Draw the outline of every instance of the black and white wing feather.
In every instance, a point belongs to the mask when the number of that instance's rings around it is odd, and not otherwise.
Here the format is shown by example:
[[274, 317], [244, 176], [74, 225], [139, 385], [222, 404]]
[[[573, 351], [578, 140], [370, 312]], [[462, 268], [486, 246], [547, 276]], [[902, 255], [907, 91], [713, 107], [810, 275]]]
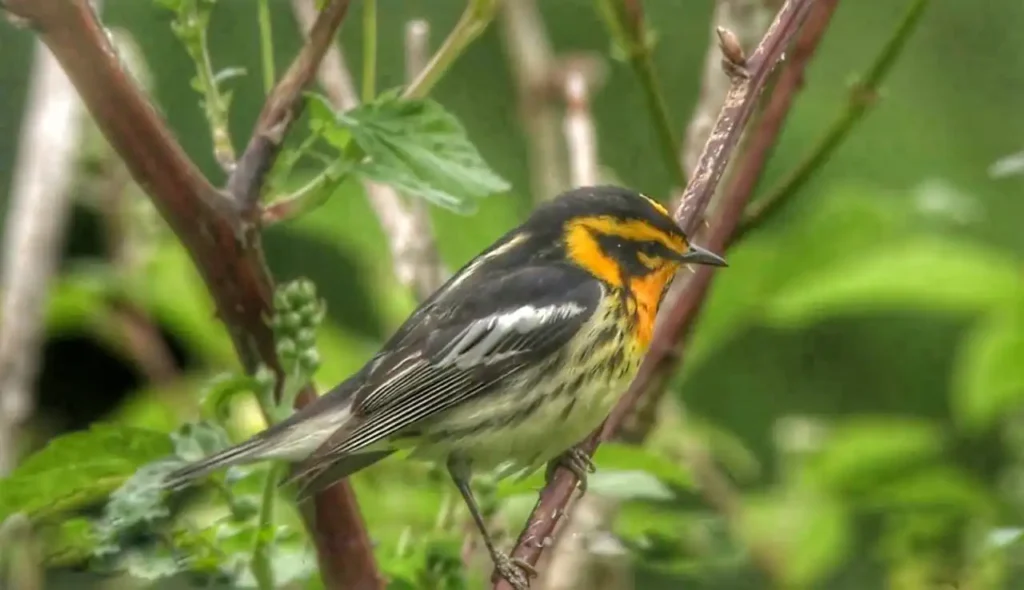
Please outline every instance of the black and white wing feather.
[[352, 413], [356, 420], [330, 438], [299, 467], [295, 477], [309, 481], [326, 469], [334, 460], [365, 449], [473, 397], [483, 395], [555, 353], [571, 339], [594, 312], [602, 297], [601, 285], [581, 270], [567, 265], [522, 268], [443, 293], [408, 321], [368, 366], [364, 382], [353, 398]]

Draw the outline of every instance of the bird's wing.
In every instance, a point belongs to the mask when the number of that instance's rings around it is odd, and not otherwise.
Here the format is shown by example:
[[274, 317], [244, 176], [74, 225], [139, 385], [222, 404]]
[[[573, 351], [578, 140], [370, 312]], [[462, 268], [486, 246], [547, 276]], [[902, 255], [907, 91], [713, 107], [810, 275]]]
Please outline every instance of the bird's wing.
[[564, 346], [594, 312], [601, 300], [602, 286], [582, 271], [570, 266], [539, 266], [523, 268], [482, 280], [445, 294], [429, 309], [410, 318], [418, 325], [405, 327], [385, 346], [386, 352], [372, 360], [369, 372], [351, 407], [356, 419], [351, 426], [333, 435], [297, 469], [296, 476], [335, 457], [362, 450], [407, 427], [439, 413], [474, 396], [481, 395]]

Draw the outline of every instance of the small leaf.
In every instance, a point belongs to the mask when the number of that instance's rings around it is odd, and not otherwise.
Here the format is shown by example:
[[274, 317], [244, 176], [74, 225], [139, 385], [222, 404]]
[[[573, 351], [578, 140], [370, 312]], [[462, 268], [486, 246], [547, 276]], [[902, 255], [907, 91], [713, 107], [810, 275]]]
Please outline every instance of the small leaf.
[[794, 280], [773, 295], [766, 305], [766, 316], [771, 322], [789, 327], [808, 324], [830, 316], [870, 312], [882, 309], [898, 309], [927, 310], [939, 313], [977, 313], [1006, 301], [1020, 288], [1020, 273], [1015, 262], [988, 248], [969, 243], [929, 238], [920, 238], [871, 250], [858, 251], [845, 259]]
[[171, 441], [166, 434], [141, 429], [107, 425], [97, 425], [87, 431], [71, 433], [55, 439], [39, 452], [29, 458], [0, 483], [0, 522], [14, 512], [23, 512], [34, 520], [50, 517], [63, 512], [80, 508], [101, 500], [131, 477], [140, 466], [170, 455], [173, 449]]
[[674, 492], [655, 476], [645, 471], [633, 470], [627, 470], [601, 469], [588, 477], [588, 492], [597, 493], [603, 496], [621, 500], [672, 500], [675, 496]]
[[399, 99], [385, 94], [376, 102], [363, 105], [338, 116], [338, 123], [347, 129], [369, 159], [356, 165], [356, 173], [375, 181], [390, 184], [402, 192], [425, 199], [454, 211], [468, 213], [475, 209], [474, 200], [509, 190], [510, 184], [490, 169], [467, 137], [463, 126], [438, 103], [428, 99], [419, 100]]
[[902, 473], [908, 468], [922, 465], [938, 456], [942, 447], [941, 432], [936, 426], [922, 421], [888, 417], [865, 419], [851, 419], [830, 433], [822, 451], [813, 460], [810, 467], [817, 481], [828, 489], [841, 492], [856, 493], [870, 490], [882, 480]]
[[599, 472], [607, 469], [621, 472], [639, 470], [654, 476], [663, 483], [684, 489], [692, 489], [695, 485], [689, 473], [682, 464], [675, 462], [658, 453], [640, 446], [617, 443], [604, 443], [598, 450], [594, 458]]
[[1019, 299], [1008, 306], [997, 310], [984, 319], [967, 337], [958, 357], [954, 369], [952, 400], [955, 416], [966, 428], [976, 431], [992, 425], [999, 418], [1008, 414], [1024, 402], [1024, 299]]
[[99, 540], [96, 535], [92, 523], [86, 518], [77, 517], [61, 521], [53, 525], [40, 527], [39, 533], [44, 547], [44, 563], [49, 567], [72, 567], [81, 565], [90, 559]]

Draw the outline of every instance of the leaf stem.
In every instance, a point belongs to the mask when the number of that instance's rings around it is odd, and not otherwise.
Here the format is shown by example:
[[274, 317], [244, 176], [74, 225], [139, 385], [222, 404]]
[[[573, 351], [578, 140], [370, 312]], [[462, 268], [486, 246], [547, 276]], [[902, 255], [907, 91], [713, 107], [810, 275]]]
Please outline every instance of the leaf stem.
[[653, 127], [658, 139], [659, 149], [667, 170], [673, 177], [674, 182], [683, 188], [687, 183], [687, 174], [677, 151], [679, 143], [662, 88], [653, 60], [653, 43], [649, 38], [643, 11], [642, 0], [598, 0], [598, 9], [605, 21], [611, 35], [627, 54], [629, 63], [639, 79]]
[[275, 590], [274, 575], [271, 556], [272, 546], [268, 537], [273, 535], [274, 506], [280, 472], [280, 466], [276, 464], [271, 464], [267, 471], [266, 478], [262, 494], [251, 561], [251, 570], [259, 590]]
[[900, 23], [864, 76], [852, 86], [846, 107], [803, 160], [763, 197], [753, 202], [746, 212], [732, 240], [738, 241], [749, 232], [759, 227], [781, 210], [784, 203], [804, 186], [842, 144], [857, 124], [878, 101], [879, 87], [904, 49], [930, 0], [913, 0]]
[[233, 169], [235, 161], [235, 152], [232, 143], [228, 123], [228, 103], [220, 92], [218, 80], [214, 73], [208, 47], [206, 26], [202, 26], [199, 32], [198, 46], [193, 48], [193, 58], [196, 62], [198, 78], [202, 87], [204, 112], [210, 125], [213, 148], [215, 158], [223, 170], [228, 171]]
[[[494, 18], [498, 5], [497, 0], [469, 0], [467, 8], [442, 45], [403, 93], [402, 97], [408, 99], [425, 98], [453, 63], [464, 51], [487, 27]], [[329, 180], [343, 177], [349, 164], [360, 160], [366, 155], [356, 142], [351, 142], [339, 160], [319, 173], [315, 178], [291, 195], [278, 199], [264, 207], [261, 218], [263, 224], [270, 225], [296, 218], [322, 205], [329, 197], [331, 193], [322, 189]], [[366, 89], [365, 71], [366, 60], [364, 55], [364, 93]]]
[[265, 95], [269, 95], [274, 86], [276, 79], [273, 44], [272, 22], [269, 4], [269, 0], [259, 0], [257, 9], [259, 26], [263, 80]]
[[415, 79], [408, 86], [403, 94], [403, 98], [421, 98], [427, 95], [471, 42], [484, 32], [494, 18], [498, 5], [498, 0], [469, 0], [467, 7], [458, 21], [442, 45]]
[[363, 60], [362, 101], [366, 103], [372, 102], [376, 95], [376, 70], [377, 48], [377, 0], [364, 0], [363, 5]]
[[324, 190], [329, 181], [333, 180], [337, 182], [344, 178], [350, 163], [357, 160], [361, 155], [350, 159], [346, 157], [338, 160], [324, 169], [308, 182], [293, 193], [268, 204], [263, 208], [261, 218], [263, 225], [271, 225], [296, 218], [324, 204], [330, 196], [330, 191]]

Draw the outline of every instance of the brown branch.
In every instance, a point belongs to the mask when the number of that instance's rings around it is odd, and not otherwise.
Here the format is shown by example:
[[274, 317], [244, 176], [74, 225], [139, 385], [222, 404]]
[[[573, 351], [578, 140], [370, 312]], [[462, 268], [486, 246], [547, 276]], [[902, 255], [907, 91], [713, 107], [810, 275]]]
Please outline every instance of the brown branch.
[[253, 133], [245, 150], [237, 162], [227, 184], [227, 190], [234, 198], [239, 209], [247, 219], [254, 222], [259, 219], [259, 203], [265, 175], [269, 170], [289, 128], [299, 115], [303, 107], [302, 92], [312, 80], [326, 52], [333, 45], [335, 35], [347, 13], [350, 0], [332, 0], [323, 7], [309, 32], [307, 41], [296, 58], [269, 95], [257, 120]]
[[[839, 0], [817, 0], [793, 46], [792, 56], [780, 74], [757, 127], [751, 133], [743, 159], [737, 162], [735, 174], [720, 203], [720, 210], [707, 235], [707, 247], [721, 252], [731, 244], [744, 210], [750, 199], [794, 100], [802, 86], [804, 73], [825, 32]], [[642, 396], [659, 397], [664, 394], [669, 378], [676, 372], [683, 359], [685, 339], [698, 315], [709, 290], [712, 274], [699, 267], [678, 297], [671, 302], [639, 375], [623, 399], [622, 404], [634, 405]], [[739, 495], [727, 477], [719, 470], [703, 445], [694, 443], [687, 446], [686, 460], [704, 498], [733, 525], [739, 524], [741, 505]], [[762, 570], [777, 575], [778, 563], [771, 547], [758, 546], [751, 548], [754, 558]], [[608, 433], [615, 427], [611, 418], [604, 432]]]
[[[724, 168], [728, 164], [741, 132], [752, 112], [771, 71], [778, 62], [810, 10], [815, 4], [814, 0], [787, 0], [757, 47], [743, 63], [728, 60], [724, 64], [732, 79], [732, 85], [684, 194], [683, 200], [675, 215], [680, 224], [693, 232], [715, 190]], [[549, 485], [543, 490], [527, 524], [520, 535], [513, 556], [532, 564], [536, 563], [541, 554], [577, 484], [576, 476], [567, 469], [558, 469]], [[637, 378], [602, 427], [583, 443], [582, 448], [592, 455], [603, 438], [614, 432], [656, 374], [651, 369], [659, 364], [658, 357], [671, 351], [677, 335], [662, 329], [656, 338]], [[723, 203], [722, 219], [712, 230], [710, 248], [720, 247], [716, 239], [724, 243], [723, 232], [732, 230], [739, 215], [734, 220], [727, 217], [735, 203]], [[756, 146], [768, 136], [764, 129], [771, 123], [768, 113], [752, 144]], [[494, 589], [509, 589], [506, 581], [498, 580]], [[710, 280], [710, 272], [702, 268], [697, 276], [706, 275], [705, 283]], [[786, 91], [780, 84], [774, 94]]]
[[[280, 372], [272, 331], [263, 319], [271, 314], [272, 280], [265, 266], [258, 232], [239, 218], [238, 207], [206, 180], [179, 145], [157, 113], [124, 70], [106, 34], [86, 0], [5, 0], [4, 7], [36, 29], [63, 67], [106, 138], [123, 159], [134, 180], [149, 194], [160, 213], [190, 254], [215, 302], [218, 317], [225, 323], [241, 361], [248, 371], [254, 371], [261, 362]], [[355, 498], [347, 482], [342, 482], [315, 496], [313, 513], [306, 520], [317, 549], [321, 575], [327, 589], [376, 590], [383, 586]], [[284, 78], [296, 93], [304, 84], [292, 73], [314, 69], [320, 56], [307, 48]], [[327, 23], [319, 29], [324, 37], [332, 38], [342, 2], [333, 2], [322, 15]], [[243, 170], [265, 169], [276, 146], [251, 152], [266, 154], [264, 163], [251, 154]], [[276, 112], [287, 103], [284, 91], [275, 90], [271, 99], [278, 107], [267, 106], [263, 113]], [[317, 397], [310, 387], [299, 394], [296, 405], [306, 405]], [[241, 182], [242, 194], [253, 187]], [[252, 140], [251, 144], [261, 145], [265, 138]]]
[[[712, 27], [709, 35], [710, 41], [706, 55], [698, 102], [687, 126], [681, 157], [685, 170], [696, 169], [701, 152], [715, 123], [718, 111], [731, 85], [729, 77], [722, 72], [720, 43], [716, 27]], [[740, 47], [748, 47], [756, 43], [763, 33], [771, 14], [763, 0], [717, 0], [712, 18], [713, 23], [734, 33]]]

